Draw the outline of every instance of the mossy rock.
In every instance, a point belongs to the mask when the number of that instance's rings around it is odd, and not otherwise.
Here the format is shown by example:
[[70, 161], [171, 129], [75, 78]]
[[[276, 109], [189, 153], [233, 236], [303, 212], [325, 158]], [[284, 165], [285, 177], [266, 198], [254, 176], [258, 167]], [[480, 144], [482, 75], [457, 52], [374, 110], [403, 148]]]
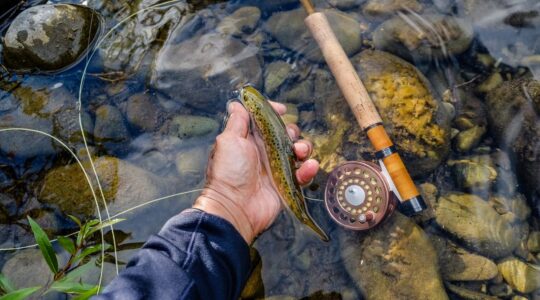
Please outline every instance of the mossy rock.
[[[450, 137], [449, 117], [437, 98], [433, 94], [429, 82], [414, 66], [395, 56], [381, 51], [365, 50], [351, 59], [356, 67], [364, 84], [380, 114], [386, 128], [397, 148], [403, 156], [409, 170], [413, 176], [428, 173], [436, 168], [446, 157], [449, 151]], [[350, 136], [365, 136], [358, 126], [354, 126]]]

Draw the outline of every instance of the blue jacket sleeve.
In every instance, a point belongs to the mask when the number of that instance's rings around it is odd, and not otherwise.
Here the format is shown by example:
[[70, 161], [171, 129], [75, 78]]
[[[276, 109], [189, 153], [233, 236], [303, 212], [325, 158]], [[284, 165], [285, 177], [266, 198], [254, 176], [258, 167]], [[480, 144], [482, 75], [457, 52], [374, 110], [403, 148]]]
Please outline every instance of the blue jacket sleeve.
[[229, 222], [216, 216], [194, 209], [189, 209], [170, 219], [157, 235], [152, 236], [130, 261], [125, 269], [104, 289], [102, 293], [92, 298], [96, 300], [107, 299], [238, 299], [244, 285], [249, 275], [250, 266], [249, 251], [248, 245], [237, 231]]

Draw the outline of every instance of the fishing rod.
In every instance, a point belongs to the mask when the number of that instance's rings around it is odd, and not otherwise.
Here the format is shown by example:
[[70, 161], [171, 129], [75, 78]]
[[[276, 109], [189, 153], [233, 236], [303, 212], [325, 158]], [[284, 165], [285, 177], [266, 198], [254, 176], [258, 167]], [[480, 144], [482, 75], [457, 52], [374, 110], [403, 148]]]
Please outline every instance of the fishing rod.
[[382, 120], [366, 89], [334, 33], [325, 15], [316, 11], [310, 0], [300, 0], [308, 15], [305, 23], [321, 50], [326, 62], [335, 78], [357, 121], [368, 137], [376, 151], [376, 156], [381, 162], [380, 171], [389, 175], [388, 181], [389, 186], [385, 186], [382, 179], [377, 176], [378, 167], [374, 164], [359, 163], [347, 163], [336, 169], [331, 175], [326, 189], [325, 196], [333, 196], [329, 204], [327, 200], [327, 207], [333, 218], [341, 223], [347, 223], [348, 227], [353, 227], [352, 223], [359, 223], [356, 229], [362, 230], [373, 227], [394, 210], [391, 201], [379, 209], [388, 211], [377, 214], [372, 207], [376, 206], [376, 201], [371, 204], [369, 195], [374, 191], [383, 194], [395, 184], [394, 192], [399, 199], [398, 204], [399, 210], [407, 216], [412, 216], [420, 213], [425, 210], [427, 206], [415, 185], [393, 143], [384, 129]]

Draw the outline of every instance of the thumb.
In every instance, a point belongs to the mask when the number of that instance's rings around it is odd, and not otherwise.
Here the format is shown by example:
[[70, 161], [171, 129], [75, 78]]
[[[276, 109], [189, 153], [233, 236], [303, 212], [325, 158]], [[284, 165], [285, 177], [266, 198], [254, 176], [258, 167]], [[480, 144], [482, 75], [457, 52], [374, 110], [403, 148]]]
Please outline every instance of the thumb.
[[245, 138], [246, 138], [248, 134], [249, 120], [249, 116], [248, 112], [244, 109], [242, 105], [238, 103], [230, 103], [229, 110], [230, 114], [225, 128], [224, 133], [227, 133]]

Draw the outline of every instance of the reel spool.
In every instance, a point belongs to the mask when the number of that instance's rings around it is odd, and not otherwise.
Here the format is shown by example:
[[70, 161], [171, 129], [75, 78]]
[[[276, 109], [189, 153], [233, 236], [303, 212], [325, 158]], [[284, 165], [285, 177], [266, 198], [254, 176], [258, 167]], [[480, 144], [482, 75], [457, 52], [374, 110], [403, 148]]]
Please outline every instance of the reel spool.
[[373, 163], [365, 161], [355, 161], [351, 162], [346, 162], [335, 168], [331, 173], [327, 182], [324, 199], [326, 208], [333, 220], [342, 226], [352, 230], [367, 230], [376, 226], [380, 223], [387, 217], [391, 215], [397, 205], [397, 199], [380, 167]]

